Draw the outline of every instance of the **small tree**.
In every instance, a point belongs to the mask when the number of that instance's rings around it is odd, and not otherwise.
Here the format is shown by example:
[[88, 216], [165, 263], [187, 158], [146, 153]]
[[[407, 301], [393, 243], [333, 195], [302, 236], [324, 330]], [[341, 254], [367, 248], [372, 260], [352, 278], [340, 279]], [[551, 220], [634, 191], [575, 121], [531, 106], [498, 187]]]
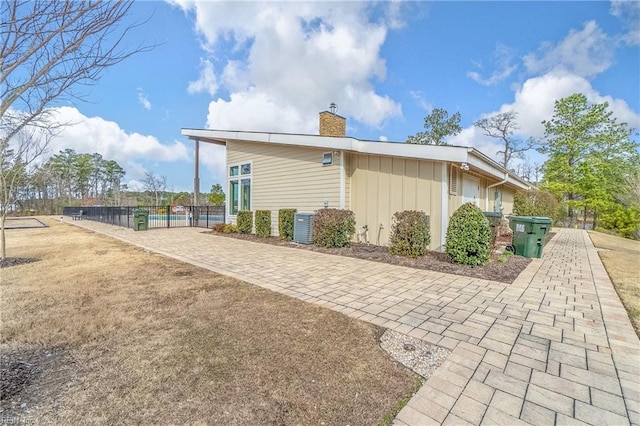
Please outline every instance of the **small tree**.
[[449, 136], [453, 136], [459, 134], [461, 130], [460, 124], [461, 116], [459, 112], [454, 113], [450, 118], [446, 110], [439, 108], [435, 108], [431, 113], [425, 117], [424, 122], [425, 131], [409, 137], [406, 142], [412, 144], [421, 144], [444, 145], [444, 139]]
[[467, 265], [476, 266], [483, 265], [489, 260], [490, 248], [491, 230], [487, 219], [480, 208], [473, 203], [466, 203], [453, 213], [447, 229], [445, 251], [449, 260], [453, 262]]
[[225, 201], [225, 194], [221, 185], [219, 184], [216, 184], [212, 185], [211, 191], [208, 197], [209, 202], [213, 205], [218, 206], [223, 205]]

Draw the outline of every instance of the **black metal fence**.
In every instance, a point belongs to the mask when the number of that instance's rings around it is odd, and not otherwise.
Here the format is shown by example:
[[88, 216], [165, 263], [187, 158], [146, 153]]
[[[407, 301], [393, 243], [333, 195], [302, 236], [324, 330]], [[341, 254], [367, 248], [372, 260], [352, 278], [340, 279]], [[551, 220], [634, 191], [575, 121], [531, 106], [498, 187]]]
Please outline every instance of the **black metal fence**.
[[157, 228], [192, 227], [213, 228], [216, 223], [225, 223], [225, 206], [141, 206], [139, 207], [63, 207], [63, 215], [82, 220], [92, 220], [124, 227], [133, 228], [134, 220], [134, 211], [142, 209], [148, 212], [148, 229]]

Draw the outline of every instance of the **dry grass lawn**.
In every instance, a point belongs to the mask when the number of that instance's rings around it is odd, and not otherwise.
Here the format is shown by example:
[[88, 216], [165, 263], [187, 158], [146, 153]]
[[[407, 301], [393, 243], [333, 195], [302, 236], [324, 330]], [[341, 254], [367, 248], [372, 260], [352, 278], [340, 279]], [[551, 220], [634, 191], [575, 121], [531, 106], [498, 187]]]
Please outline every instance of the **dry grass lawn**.
[[640, 336], [640, 241], [636, 241], [618, 237], [598, 232], [589, 231], [590, 237], [596, 248], [598, 248], [600, 257], [612, 281], [621, 300], [627, 311], [638, 336]]
[[3, 361], [3, 383], [15, 379], [12, 394], [3, 392], [1, 416], [57, 424], [281, 424], [376, 425], [416, 390], [417, 376], [391, 360], [377, 345], [381, 328], [187, 264], [154, 254], [87, 230], [45, 219], [50, 228], [8, 230], [8, 255], [37, 258], [37, 262], [2, 269], [0, 284], [0, 351]]

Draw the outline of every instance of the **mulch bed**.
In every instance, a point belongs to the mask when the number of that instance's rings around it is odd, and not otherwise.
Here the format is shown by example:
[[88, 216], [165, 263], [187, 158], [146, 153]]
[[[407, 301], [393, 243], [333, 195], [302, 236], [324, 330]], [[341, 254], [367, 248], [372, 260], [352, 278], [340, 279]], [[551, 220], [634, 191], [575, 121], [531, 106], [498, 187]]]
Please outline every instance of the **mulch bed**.
[[[211, 231], [213, 235], [228, 237], [250, 241], [294, 248], [328, 254], [344, 256], [420, 269], [423, 269], [452, 274], [507, 283], [512, 283], [532, 260], [519, 256], [504, 256], [500, 254], [493, 254], [490, 262], [484, 266], [474, 267], [452, 263], [448, 261], [445, 254], [440, 252], [430, 252], [416, 259], [390, 254], [386, 246], [367, 245], [362, 243], [354, 243], [348, 248], [326, 248], [313, 245], [306, 245], [281, 240], [277, 237], [259, 238], [252, 234], [227, 234]], [[511, 237], [505, 237], [497, 242], [497, 246], [505, 246], [510, 244]], [[504, 262], [498, 261], [500, 257]]]

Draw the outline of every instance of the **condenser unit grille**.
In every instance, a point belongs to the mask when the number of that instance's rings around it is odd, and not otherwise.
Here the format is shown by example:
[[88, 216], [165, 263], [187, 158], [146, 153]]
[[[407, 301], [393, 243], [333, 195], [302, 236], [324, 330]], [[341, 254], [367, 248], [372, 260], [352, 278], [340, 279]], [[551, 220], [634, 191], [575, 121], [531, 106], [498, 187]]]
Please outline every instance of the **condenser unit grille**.
[[313, 244], [313, 221], [314, 213], [296, 213], [294, 217], [294, 241], [298, 243], [305, 244]]

